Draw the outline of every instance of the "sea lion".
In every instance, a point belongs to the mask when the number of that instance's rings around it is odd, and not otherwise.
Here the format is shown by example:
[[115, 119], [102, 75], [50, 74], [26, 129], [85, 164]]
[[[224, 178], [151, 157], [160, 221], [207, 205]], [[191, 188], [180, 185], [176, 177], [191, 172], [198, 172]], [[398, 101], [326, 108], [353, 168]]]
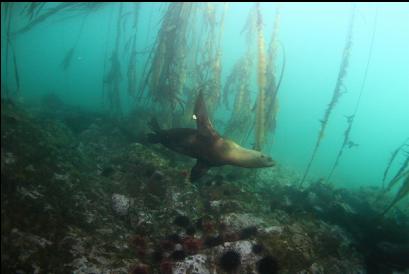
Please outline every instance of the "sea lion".
[[160, 143], [168, 148], [177, 152], [197, 159], [196, 165], [192, 169], [190, 175], [190, 181], [195, 181], [204, 175], [210, 168], [215, 166], [230, 165], [248, 168], [255, 168], [270, 167], [276, 165], [272, 158], [265, 155], [258, 151], [244, 148], [233, 141], [221, 137], [215, 130], [210, 122], [202, 92], [199, 92], [195, 105], [193, 117], [196, 121], [197, 129], [187, 128], [174, 128], [165, 130], [160, 128], [156, 120], [152, 119], [150, 126], [153, 132], [147, 136], [151, 143]]

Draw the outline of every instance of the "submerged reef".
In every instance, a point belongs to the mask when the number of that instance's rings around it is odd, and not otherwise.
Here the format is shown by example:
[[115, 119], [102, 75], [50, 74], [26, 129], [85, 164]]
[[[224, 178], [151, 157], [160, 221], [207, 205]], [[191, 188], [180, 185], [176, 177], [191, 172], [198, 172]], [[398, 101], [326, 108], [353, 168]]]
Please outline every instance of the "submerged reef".
[[[145, 144], [143, 138], [128, 127], [127, 121], [114, 122], [104, 115], [73, 109], [68, 106], [43, 109], [2, 102], [1, 116], [2, 122], [1, 168], [2, 272], [7, 273], [268, 273], [386, 273], [408, 270], [409, 225], [407, 212], [394, 207], [387, 216], [380, 217], [381, 212], [392, 198], [388, 196], [382, 201], [375, 199], [381, 190], [366, 188], [356, 190], [338, 189], [321, 182], [311, 182], [303, 188], [297, 187], [298, 176], [280, 166], [272, 171], [252, 171], [229, 167], [210, 171], [208, 176], [193, 184], [187, 179], [191, 160], [175, 155], [159, 145]], [[83, 124], [70, 123], [69, 113], [74, 113]], [[143, 133], [143, 120], [136, 122]]]

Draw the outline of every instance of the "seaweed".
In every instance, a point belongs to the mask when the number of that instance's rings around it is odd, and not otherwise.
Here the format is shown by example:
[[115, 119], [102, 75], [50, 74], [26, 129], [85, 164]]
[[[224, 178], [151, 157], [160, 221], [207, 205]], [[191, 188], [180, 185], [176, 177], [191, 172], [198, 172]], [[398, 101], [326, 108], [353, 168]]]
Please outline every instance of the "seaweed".
[[137, 88], [137, 75], [136, 66], [137, 60], [136, 41], [138, 22], [140, 6], [140, 2], [135, 2], [137, 3], [133, 3], [133, 21], [132, 28], [133, 34], [130, 40], [132, 40], [132, 44], [129, 61], [128, 64], [127, 72], [128, 88], [128, 95], [132, 96], [136, 96]]
[[343, 142], [339, 150], [336, 158], [327, 178], [327, 182], [329, 182], [336, 168], [337, 167], [345, 149], [347, 148], [349, 149], [358, 146], [358, 145], [351, 141], [350, 134], [352, 129], [353, 123], [359, 109], [362, 97], [365, 87], [367, 77], [370, 65], [373, 49], [375, 38], [376, 31], [377, 27], [377, 21], [378, 11], [376, 10], [374, 22], [373, 29], [370, 42], [370, 47], [368, 52], [368, 56], [366, 65], [364, 75], [359, 94], [354, 111], [352, 115], [346, 116], [347, 122], [347, 126], [344, 132], [344, 137]]
[[339, 150], [335, 161], [333, 165], [327, 178], [327, 181], [330, 181], [334, 171], [338, 165], [345, 148], [351, 148], [355, 146], [357, 146], [357, 144], [353, 143], [350, 139], [350, 134], [355, 116], [353, 115], [349, 116], [346, 116], [348, 126], [344, 132], [344, 139], [340, 149]]
[[406, 159], [398, 170], [394, 177], [390, 180], [386, 189], [385, 192], [389, 191], [397, 182], [409, 172], [409, 155], [407, 155]]
[[256, 110], [255, 133], [255, 142], [254, 149], [260, 151], [265, 141], [265, 112], [266, 90], [266, 65], [265, 48], [265, 44], [263, 30], [263, 26], [261, 14], [260, 9], [260, 3], [256, 3], [257, 19], [257, 35], [258, 57], [258, 78], [257, 76], [258, 84], [257, 109]]
[[[254, 9], [250, 12], [249, 17], [243, 30], [247, 30], [247, 41], [253, 40], [252, 33], [256, 33], [257, 37], [258, 63], [257, 79], [258, 87], [258, 93], [257, 98], [252, 110], [256, 112], [255, 123], [248, 129], [246, 141], [251, 134], [255, 129], [255, 141], [254, 148], [260, 151], [266, 142], [267, 134], [274, 134], [276, 122], [276, 116], [278, 108], [277, 94], [283, 78], [285, 66], [285, 53], [281, 43], [277, 39], [280, 20], [280, 8], [278, 7], [276, 12], [272, 34], [267, 52], [265, 49], [265, 41], [263, 31], [263, 24], [259, 4], [256, 4]], [[283, 52], [283, 63], [281, 69], [281, 74], [277, 82], [277, 73], [275, 68], [277, 60], [277, 51], [278, 45], [281, 45]]]
[[227, 4], [223, 3], [223, 8], [219, 11], [214, 4], [208, 3], [204, 9], [202, 19], [202, 24], [203, 28], [200, 32], [201, 34], [197, 41], [198, 50], [199, 54], [195, 58], [194, 63], [196, 63], [196, 68], [195, 68], [198, 85], [202, 87], [207, 99], [209, 108], [208, 111], [211, 116], [220, 103], [222, 95], [221, 80], [222, 65], [221, 61], [222, 53], [222, 38], [224, 34], [224, 20], [227, 9]]
[[403, 178], [404, 178], [404, 182], [402, 184], [395, 197], [388, 207], [383, 211], [381, 215], [383, 216], [384, 215], [394, 206], [401, 200], [407, 196], [408, 196], [409, 192], [409, 170], [406, 170], [408, 171], [402, 173], [396, 178], [396, 182]]
[[389, 172], [389, 170], [396, 157], [404, 146], [408, 143], [409, 139], [409, 136], [405, 141], [392, 152], [390, 160], [389, 160], [384, 172], [382, 182], [382, 188], [384, 188], [385, 181]]
[[250, 54], [248, 54], [237, 61], [233, 70], [227, 80], [224, 89], [224, 99], [226, 105], [227, 103], [228, 94], [232, 93], [232, 90], [237, 90], [234, 100], [233, 108], [228, 122], [225, 129], [225, 134], [230, 137], [235, 136], [239, 142], [244, 142], [244, 138], [246, 137], [247, 129], [252, 126], [252, 119], [251, 114], [248, 110], [247, 104], [250, 100], [250, 78], [252, 66], [252, 59]]
[[[278, 104], [277, 95], [283, 78], [285, 67], [285, 53], [284, 48], [281, 43], [278, 42], [278, 32], [281, 19], [280, 6], [278, 6], [276, 12], [272, 34], [271, 39], [269, 45], [266, 68], [266, 78], [267, 83], [266, 88], [266, 94], [265, 123], [266, 123], [265, 127], [269, 133], [274, 134], [276, 126], [276, 117], [278, 109]], [[277, 74], [276, 70], [277, 54], [278, 45], [281, 45], [283, 52], [283, 64], [282, 64], [280, 77], [277, 82]]]
[[108, 3], [92, 2], [64, 2], [56, 5], [42, 12], [47, 3], [42, 5], [31, 5], [34, 3], [26, 4], [26, 15], [28, 18], [28, 23], [24, 26], [12, 34], [15, 35], [22, 34], [29, 31], [39, 24], [56, 15], [64, 11], [84, 12], [88, 13], [96, 10], [102, 7]]
[[6, 27], [6, 32], [5, 36], [6, 42], [5, 56], [6, 54], [5, 69], [5, 78], [4, 89], [6, 92], [6, 96], [11, 95], [7, 93], [9, 90], [7, 78], [8, 76], [8, 65], [10, 57], [10, 50], [12, 55], [13, 67], [14, 78], [16, 83], [16, 93], [18, 93], [20, 89], [20, 79], [17, 61], [17, 56], [15, 46], [12, 41], [11, 31], [13, 22], [12, 21], [13, 14], [14, 10], [14, 6], [13, 3], [2, 3], [4, 8], [4, 15]]
[[[162, 19], [162, 23], [154, 45], [148, 57], [147, 65], [145, 67], [149, 69], [144, 73], [144, 80], [142, 81], [138, 98], [142, 98], [145, 90], [149, 90], [149, 98], [160, 103], [163, 109], [173, 114], [176, 110], [177, 106], [183, 106], [182, 99], [182, 93], [184, 89], [186, 78], [186, 65], [188, 40], [193, 21], [195, 17], [197, 6], [192, 3], [170, 3]], [[170, 118], [174, 115], [166, 115]]]
[[83, 31], [84, 26], [87, 18], [90, 13], [88, 12], [86, 15], [82, 20], [79, 31], [73, 46], [68, 50], [64, 57], [62, 62], [61, 63], [61, 68], [65, 71], [70, 67], [72, 59], [74, 56], [75, 50], [77, 46]]
[[321, 142], [324, 137], [325, 132], [328, 122], [333, 110], [338, 102], [340, 98], [344, 93], [344, 79], [346, 75], [348, 66], [352, 43], [352, 37], [355, 15], [355, 6], [352, 10], [351, 16], [349, 22], [348, 30], [344, 47], [342, 56], [342, 60], [340, 66], [336, 83], [333, 92], [332, 97], [324, 113], [323, 117], [320, 121], [321, 125], [312, 154], [302, 177], [299, 184], [301, 187], [309, 173], [309, 171], [319, 149]]
[[45, 2], [32, 2], [28, 4], [23, 8], [22, 13], [23, 14], [31, 21], [34, 18], [38, 16], [38, 15], [46, 4]]
[[[158, 103], [168, 121], [161, 120], [171, 126], [182, 121], [190, 121], [194, 92], [200, 89], [205, 95], [209, 105], [209, 116], [212, 114], [221, 101], [221, 49], [221, 39], [223, 35], [224, 15], [227, 9], [226, 3], [223, 9], [217, 9], [216, 4], [210, 3], [195, 4], [191, 3], [170, 3], [167, 8], [162, 18], [160, 28], [154, 44], [148, 58], [142, 78], [138, 98], [145, 98], [146, 102]], [[147, 90], [148, 95], [144, 96]]]
[[122, 31], [121, 30], [121, 23], [123, 12], [123, 3], [120, 3], [118, 10], [118, 13], [116, 29], [116, 36], [114, 48], [111, 54], [110, 61], [110, 67], [106, 76], [105, 77], [104, 83], [107, 87], [107, 95], [109, 103], [110, 110], [115, 117], [120, 116], [122, 112], [121, 108], [120, 93], [120, 82], [122, 78], [121, 68], [121, 64], [119, 58], [119, 45]]

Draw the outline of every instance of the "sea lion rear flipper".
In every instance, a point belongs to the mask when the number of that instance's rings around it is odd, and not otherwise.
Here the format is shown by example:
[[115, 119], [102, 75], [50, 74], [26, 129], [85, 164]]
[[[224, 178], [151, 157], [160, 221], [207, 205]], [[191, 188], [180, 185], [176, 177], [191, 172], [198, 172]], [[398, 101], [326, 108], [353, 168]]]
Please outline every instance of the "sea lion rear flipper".
[[197, 180], [203, 176], [205, 174], [206, 174], [210, 167], [207, 163], [203, 162], [204, 161], [197, 160], [196, 164], [191, 170], [190, 177], [190, 181], [193, 182]]
[[197, 128], [200, 134], [204, 136], [216, 136], [217, 134], [212, 125], [208, 117], [208, 114], [205, 102], [202, 91], [199, 91], [199, 93], [195, 103], [194, 112], [194, 116], [196, 120]]

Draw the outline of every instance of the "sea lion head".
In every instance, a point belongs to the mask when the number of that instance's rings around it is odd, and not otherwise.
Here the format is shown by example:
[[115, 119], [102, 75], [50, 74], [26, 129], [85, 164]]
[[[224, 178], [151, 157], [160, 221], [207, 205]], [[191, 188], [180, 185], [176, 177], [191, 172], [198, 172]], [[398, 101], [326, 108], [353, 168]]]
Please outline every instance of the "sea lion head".
[[275, 166], [276, 163], [275, 162], [271, 157], [262, 153], [258, 151], [254, 151], [254, 149], [251, 154], [253, 154], [253, 157], [248, 158], [247, 165], [247, 167], [252, 167], [256, 168], [261, 167], [270, 167]]
[[255, 150], [243, 148], [234, 142], [230, 140], [224, 140], [224, 142], [226, 149], [225, 153], [228, 160], [229, 164], [235, 165], [248, 168], [256, 168], [271, 167], [276, 164], [274, 160], [269, 156]]

